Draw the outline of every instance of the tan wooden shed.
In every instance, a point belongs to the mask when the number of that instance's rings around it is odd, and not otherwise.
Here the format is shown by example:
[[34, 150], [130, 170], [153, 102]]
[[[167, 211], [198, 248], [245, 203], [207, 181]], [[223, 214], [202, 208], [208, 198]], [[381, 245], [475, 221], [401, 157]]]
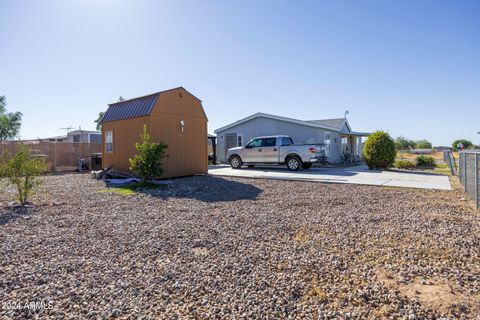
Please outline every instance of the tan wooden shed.
[[153, 142], [163, 141], [168, 144], [167, 156], [163, 161], [163, 166], [165, 173], [161, 178], [168, 178], [208, 173], [207, 136], [207, 118], [200, 100], [182, 87], [176, 88], [132, 99], [110, 104], [101, 122], [102, 126], [103, 150], [103, 167], [108, 167], [112, 164], [114, 169], [130, 172], [129, 158], [133, 158], [137, 153], [135, 143], [140, 141], [140, 135], [145, 124]]

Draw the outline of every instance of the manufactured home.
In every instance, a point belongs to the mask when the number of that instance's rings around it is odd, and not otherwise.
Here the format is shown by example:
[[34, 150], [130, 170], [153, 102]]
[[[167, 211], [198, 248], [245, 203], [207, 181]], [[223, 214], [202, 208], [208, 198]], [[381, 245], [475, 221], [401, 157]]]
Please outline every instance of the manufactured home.
[[347, 157], [358, 160], [362, 158], [363, 139], [370, 133], [352, 131], [349, 123], [346, 118], [342, 118], [305, 121], [263, 113], [257, 113], [223, 127], [215, 130], [217, 137], [217, 158], [219, 162], [227, 163], [228, 159], [225, 158], [228, 148], [243, 146], [252, 139], [259, 136], [280, 135], [287, 135], [293, 138], [294, 143], [325, 144], [326, 155], [327, 161], [331, 163], [340, 163], [345, 162]]
[[145, 125], [152, 141], [157, 142], [163, 141], [168, 144], [167, 157], [162, 161], [165, 173], [161, 178], [168, 178], [208, 173], [207, 136], [207, 117], [203, 108], [201, 100], [182, 87], [180, 87], [136, 98], [110, 104], [101, 122], [102, 126], [103, 156], [103, 167], [113, 166], [113, 168], [121, 171], [130, 172], [130, 166], [129, 159], [138, 154], [134, 144], [139, 141]]

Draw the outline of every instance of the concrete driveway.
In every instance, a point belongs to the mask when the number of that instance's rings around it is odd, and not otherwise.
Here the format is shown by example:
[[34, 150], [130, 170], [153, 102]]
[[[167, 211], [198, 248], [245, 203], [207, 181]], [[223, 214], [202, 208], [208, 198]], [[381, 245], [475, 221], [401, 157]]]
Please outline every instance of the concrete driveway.
[[234, 169], [227, 165], [218, 165], [214, 166], [209, 166], [209, 175], [251, 178], [257, 178], [321, 182], [371, 185], [428, 189], [451, 190], [451, 188], [448, 176], [429, 173], [370, 170], [364, 165], [359, 165], [343, 168], [313, 168], [292, 172], [283, 167], [262, 167]]

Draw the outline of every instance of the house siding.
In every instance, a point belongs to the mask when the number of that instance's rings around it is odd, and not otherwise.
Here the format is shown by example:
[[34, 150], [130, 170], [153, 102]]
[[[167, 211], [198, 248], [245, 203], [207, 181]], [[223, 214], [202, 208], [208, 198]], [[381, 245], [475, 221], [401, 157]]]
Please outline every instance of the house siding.
[[243, 134], [243, 142], [245, 144], [252, 139], [259, 136], [278, 135], [287, 135], [291, 137], [295, 143], [324, 143], [324, 138], [325, 132], [331, 132], [331, 154], [327, 161], [334, 163], [338, 163], [341, 159], [341, 142], [340, 133], [320, 128], [311, 127], [279, 120], [262, 117], [258, 117], [230, 128], [221, 131], [217, 131], [217, 157], [218, 161], [224, 163], [229, 162], [226, 158], [226, 139], [225, 135], [233, 133], [239, 134]]

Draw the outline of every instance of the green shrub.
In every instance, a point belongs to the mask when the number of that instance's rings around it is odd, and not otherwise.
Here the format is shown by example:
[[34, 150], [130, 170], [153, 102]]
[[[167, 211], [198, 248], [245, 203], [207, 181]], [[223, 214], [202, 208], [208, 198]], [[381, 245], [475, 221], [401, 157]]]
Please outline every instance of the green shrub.
[[400, 160], [395, 161], [394, 166], [395, 168], [402, 169], [411, 169], [415, 167], [415, 163], [409, 160], [402, 159]]
[[17, 152], [13, 157], [9, 158], [5, 155], [2, 156], [0, 163], [0, 178], [5, 178], [5, 181], [15, 186], [17, 190], [17, 199], [21, 206], [25, 206], [28, 202], [30, 196], [37, 192], [42, 184], [42, 180], [37, 177], [46, 171], [47, 165], [44, 159], [36, 158], [31, 156], [30, 151], [26, 146], [22, 144]]
[[436, 162], [434, 157], [425, 155], [418, 155], [416, 159], [417, 166], [431, 167], [435, 167], [436, 166]]
[[168, 145], [162, 142], [160, 143], [151, 142], [149, 134], [147, 132], [147, 128], [145, 124], [143, 132], [140, 136], [141, 138], [141, 142], [135, 144], [138, 154], [134, 158], [129, 160], [132, 172], [142, 179], [142, 183], [144, 183], [152, 178], [163, 176], [164, 172], [161, 161], [165, 158]]
[[369, 136], [364, 145], [363, 151], [363, 155], [366, 163], [370, 169], [377, 168], [386, 168], [391, 167], [394, 163], [396, 155], [395, 143], [388, 133], [381, 131], [375, 131]]

